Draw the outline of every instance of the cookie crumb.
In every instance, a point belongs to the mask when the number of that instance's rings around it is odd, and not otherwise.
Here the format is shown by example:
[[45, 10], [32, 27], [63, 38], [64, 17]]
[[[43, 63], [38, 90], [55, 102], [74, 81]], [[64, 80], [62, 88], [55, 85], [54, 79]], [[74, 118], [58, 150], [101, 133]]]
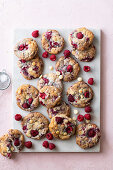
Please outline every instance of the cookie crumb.
[[52, 70], [53, 70], [53, 66], [49, 66], [49, 69]]
[[59, 79], [63, 79], [63, 75], [61, 75], [60, 74]]
[[86, 120], [85, 119], [86, 123], [90, 123], [92, 121], [90, 120]]
[[78, 114], [79, 113], [78, 110], [74, 110], [74, 114]]
[[83, 80], [82, 77], [77, 77], [79, 78], [76, 80], [81, 81]]
[[57, 70], [56, 75], [58, 75], [59, 77], [60, 74], [59, 70], [58, 72]]

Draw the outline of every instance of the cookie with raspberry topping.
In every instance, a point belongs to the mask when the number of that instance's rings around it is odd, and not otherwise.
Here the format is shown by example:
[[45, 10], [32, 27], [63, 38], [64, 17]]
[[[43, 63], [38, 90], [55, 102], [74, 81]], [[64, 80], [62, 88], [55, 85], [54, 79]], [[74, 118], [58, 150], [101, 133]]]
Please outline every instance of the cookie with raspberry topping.
[[24, 117], [22, 123], [21, 121], [22, 128], [26, 136], [33, 139], [37, 139], [37, 140], [45, 136], [48, 131], [49, 122], [47, 118], [42, 114], [38, 112], [32, 112], [34, 113], [29, 113], [28, 115]]
[[17, 90], [16, 93], [16, 97], [17, 105], [22, 109], [26, 111], [31, 111], [37, 108], [39, 104], [39, 99], [38, 95], [39, 93], [37, 89], [33, 86], [28, 84], [23, 84], [25, 85], [21, 85]]
[[29, 80], [38, 78], [38, 77], [42, 74], [44, 66], [43, 60], [39, 57], [38, 57], [37, 53], [35, 57], [35, 58], [28, 61], [23, 60], [19, 60], [18, 62], [18, 66], [21, 70], [20, 72], [25, 79]]
[[69, 42], [73, 49], [74, 50], [78, 50], [82, 51], [86, 49], [90, 46], [93, 41], [94, 37], [94, 35], [91, 31], [84, 27], [80, 28], [79, 28], [72, 32], [69, 36]]
[[53, 86], [57, 88], [61, 91], [63, 90], [63, 85], [60, 79], [59, 80], [59, 76], [58, 76], [54, 73], [51, 73], [43, 75], [40, 79], [39, 77], [37, 85], [38, 90], [39, 90], [45, 86]]
[[60, 115], [57, 115], [53, 117], [52, 117], [51, 121], [49, 125], [49, 129], [55, 138], [58, 138], [63, 140], [68, 139], [73, 135], [75, 134], [75, 128], [76, 122], [71, 118], [70, 118], [63, 114], [58, 114]]
[[15, 151], [16, 151], [20, 152], [23, 148], [24, 144], [24, 138], [23, 134], [18, 130], [16, 129], [10, 129], [7, 134], [6, 134], [1, 137], [0, 138], [0, 153], [4, 156], [10, 159], [12, 157], [12, 153]]
[[38, 49], [38, 47], [37, 43], [34, 39], [30, 38], [26, 38], [18, 42], [14, 48], [14, 54], [20, 59], [26, 60], [27, 61], [34, 58], [37, 53]]
[[99, 142], [100, 136], [100, 131], [97, 125], [96, 124], [92, 124], [88, 123], [90, 124], [79, 124], [77, 127], [76, 136], [77, 134], [76, 138], [76, 142], [80, 147], [84, 149], [93, 147], [94, 146]]
[[60, 35], [58, 31], [49, 29], [49, 31], [48, 29], [46, 33], [45, 31], [42, 35], [42, 41], [41, 39], [42, 46], [44, 50], [51, 54], [58, 54], [61, 50], [62, 52], [62, 50], [64, 46], [64, 38]]
[[62, 96], [61, 91], [57, 88], [53, 86], [44, 86], [41, 90], [40, 88], [39, 99], [40, 103], [48, 108], [50, 108], [54, 107], [54, 106], [59, 104], [61, 102], [61, 98]]
[[62, 102], [61, 104], [52, 108], [48, 108], [47, 111], [50, 119], [55, 116], [61, 114], [63, 114], [69, 117], [70, 115], [70, 107], [66, 102]]
[[75, 84], [68, 88], [67, 92], [67, 96], [69, 103], [75, 106], [76, 107], [80, 107], [80, 108], [90, 105], [90, 103], [93, 98], [93, 91], [91, 87], [86, 83], [83, 81], [82, 81], [75, 83]]
[[95, 56], [96, 52], [96, 49], [94, 45], [92, 44], [91, 44], [88, 49], [84, 50], [85, 51], [74, 50], [73, 48], [72, 53], [77, 59], [79, 59], [81, 61], [85, 62], [89, 62], [93, 60]]
[[67, 57], [64, 56], [60, 57], [56, 63], [56, 67], [55, 65], [56, 71], [59, 71], [59, 74], [63, 76], [63, 80], [66, 82], [75, 80], [77, 77], [79, 73], [80, 69], [80, 67], [77, 61], [71, 57]]

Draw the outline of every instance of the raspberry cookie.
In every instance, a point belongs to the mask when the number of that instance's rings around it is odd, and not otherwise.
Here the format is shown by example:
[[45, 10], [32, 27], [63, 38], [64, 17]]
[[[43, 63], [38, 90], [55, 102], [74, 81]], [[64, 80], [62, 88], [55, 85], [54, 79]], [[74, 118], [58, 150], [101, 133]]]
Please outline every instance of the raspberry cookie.
[[31, 85], [26, 84], [22, 85], [17, 89], [16, 94], [17, 105], [22, 109], [26, 111], [31, 111], [35, 109], [39, 104], [39, 99], [38, 95], [39, 93], [37, 89], [33, 86]]
[[70, 107], [66, 102], [62, 102], [61, 104], [52, 108], [48, 108], [47, 111], [50, 119], [55, 116], [61, 114], [63, 114], [69, 117], [70, 115]]
[[27, 61], [34, 58], [35, 55], [37, 54], [38, 48], [37, 42], [31, 38], [26, 38], [24, 39], [19, 42], [18, 42], [14, 48], [14, 54], [19, 58]]
[[52, 118], [50, 123], [49, 125], [49, 129], [55, 138], [59, 138], [63, 140], [68, 139], [73, 135], [74, 135], [75, 131], [75, 126], [76, 122], [72, 119], [63, 114], [59, 115], [57, 115]]
[[72, 32], [69, 36], [69, 42], [73, 49], [76, 50], [77, 49], [78, 50], [82, 50], [80, 51], [87, 49], [89, 47], [93, 40], [94, 36], [94, 34], [89, 30], [83, 27], [84, 28], [79, 28]]
[[21, 151], [24, 145], [24, 137], [22, 133], [18, 130], [14, 129], [10, 129], [7, 134], [6, 134], [1, 137], [0, 138], [0, 153], [4, 156], [8, 158], [11, 158], [12, 156], [12, 152], [16, 151], [17, 152]]
[[63, 80], [66, 82], [71, 81], [76, 79], [80, 70], [80, 67], [76, 60], [70, 57], [66, 57], [62, 56], [62, 58], [61, 56], [57, 62], [56, 63], [56, 67], [55, 65], [56, 71], [57, 71], [61, 72], [59, 74], [63, 76]]
[[72, 86], [68, 88], [67, 93], [68, 101], [73, 105], [76, 107], [84, 107], [90, 105], [90, 103], [93, 98], [93, 92], [91, 88], [88, 84], [83, 81], [79, 82], [78, 82], [73, 85]]
[[37, 56], [39, 55], [36, 55], [35, 59], [30, 59], [32, 60], [28, 61], [22, 59], [18, 61], [18, 65], [21, 70], [21, 73], [25, 79], [29, 80], [38, 78], [42, 73], [43, 69], [44, 66], [43, 61], [42, 59]]
[[22, 128], [26, 136], [33, 139], [39, 139], [44, 136], [45, 136], [46, 132], [47, 133], [49, 125], [49, 122], [47, 118], [42, 114], [38, 112], [33, 112], [35, 113], [30, 113], [26, 116], [24, 117], [22, 123], [21, 122]]
[[48, 31], [43, 33], [42, 36], [42, 41], [41, 39], [43, 49], [49, 53], [52, 54], [57, 54], [63, 49], [64, 45], [64, 38], [60, 35], [58, 31], [54, 30], [48, 30]]
[[54, 106], [59, 104], [61, 101], [61, 91], [57, 88], [53, 86], [44, 86], [40, 91], [39, 95], [39, 99], [40, 103], [48, 108], [54, 107]]
[[78, 59], [81, 61], [85, 62], [89, 62], [93, 60], [95, 56], [96, 52], [95, 46], [92, 44], [91, 44], [88, 49], [87, 49], [83, 51], [76, 50], [72, 50], [72, 54]]
[[84, 149], [93, 147], [94, 146], [99, 142], [100, 136], [100, 131], [98, 127], [96, 126], [98, 125], [92, 124], [79, 124], [77, 128], [77, 133], [76, 142], [80, 147]]
[[54, 73], [50, 73], [45, 75], [43, 75], [40, 79], [39, 77], [38, 84], [37, 83], [38, 90], [39, 90], [45, 86], [53, 86], [57, 88], [61, 91], [62, 91], [63, 87], [62, 83], [58, 76]]

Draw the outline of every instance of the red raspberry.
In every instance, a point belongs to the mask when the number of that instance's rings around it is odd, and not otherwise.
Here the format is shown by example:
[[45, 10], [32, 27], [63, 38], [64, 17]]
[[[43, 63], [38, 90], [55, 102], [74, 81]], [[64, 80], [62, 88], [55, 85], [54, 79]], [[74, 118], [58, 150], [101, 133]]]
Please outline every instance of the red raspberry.
[[31, 130], [31, 135], [34, 137], [38, 135], [40, 133], [36, 130]]
[[93, 85], [94, 81], [93, 78], [89, 78], [88, 80], [88, 84]]
[[43, 58], [48, 58], [48, 53], [45, 51], [42, 55]]
[[71, 53], [69, 50], [65, 50], [64, 52], [64, 56], [67, 57], [69, 57]]
[[89, 113], [90, 111], [91, 113], [92, 109], [90, 106], [86, 106], [88, 107], [85, 107], [85, 112]]
[[48, 148], [49, 146], [49, 145], [48, 141], [44, 141], [42, 145], [43, 147]]
[[55, 61], [56, 60], [56, 56], [55, 55], [51, 55], [50, 58], [51, 61]]
[[49, 149], [52, 150], [56, 147], [53, 143], [49, 143]]
[[39, 96], [43, 99], [45, 99], [46, 94], [43, 92], [42, 94], [41, 92]]
[[89, 92], [85, 92], [84, 94], [85, 98], [89, 98]]
[[23, 59], [19, 60], [23, 63], [27, 62]]
[[83, 70], [86, 72], [89, 72], [90, 70], [90, 66], [84, 66]]
[[26, 143], [25, 141], [25, 145], [27, 148], [31, 148], [32, 146], [32, 142], [31, 141], [27, 141]]
[[14, 141], [14, 145], [17, 146], [21, 145], [20, 144], [19, 139], [15, 139]]
[[74, 102], [75, 101], [74, 97], [70, 94], [69, 93], [68, 100], [70, 102]]
[[18, 121], [19, 121], [23, 118], [22, 117], [20, 114], [16, 114], [15, 116], [15, 120]]
[[23, 105], [22, 103], [22, 107], [26, 109], [31, 107], [30, 106], [28, 103], [24, 103]]
[[24, 44], [21, 44], [18, 49], [19, 50], [21, 51], [24, 50], [25, 47]]
[[78, 35], [76, 35], [78, 39], [82, 39], [83, 38], [83, 34], [80, 32], [78, 33], [76, 34]]
[[66, 129], [67, 134], [68, 133], [71, 133], [73, 130], [74, 129], [70, 126], [69, 125]]
[[95, 130], [92, 128], [88, 131], [88, 136], [90, 137], [94, 137], [96, 134]]
[[46, 137], [48, 140], [52, 140], [53, 139], [53, 135], [51, 133], [47, 133], [46, 136]]
[[40, 31], [36, 30], [32, 32], [32, 36], [35, 38], [37, 38], [39, 36], [39, 32]]
[[81, 122], [84, 120], [84, 116], [79, 114], [77, 117], [77, 119], [80, 123]]
[[55, 119], [57, 123], [58, 124], [62, 124], [63, 122], [63, 118], [61, 117], [56, 117]]
[[89, 114], [85, 114], [84, 117], [86, 120], [91, 120], [91, 115]]
[[33, 101], [33, 98], [29, 98], [28, 101], [30, 105]]
[[72, 72], [73, 70], [73, 69], [72, 65], [68, 65], [67, 68], [67, 72]]

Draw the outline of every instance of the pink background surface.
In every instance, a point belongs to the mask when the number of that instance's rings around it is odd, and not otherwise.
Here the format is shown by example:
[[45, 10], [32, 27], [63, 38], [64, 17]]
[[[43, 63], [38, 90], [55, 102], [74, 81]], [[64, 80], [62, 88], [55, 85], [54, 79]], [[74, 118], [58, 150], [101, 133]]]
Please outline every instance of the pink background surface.
[[[113, 1], [111, 0], [73, 0], [35, 0], [0, 0], [0, 55], [1, 59], [0, 66], [1, 71], [4, 67], [11, 76], [12, 72], [12, 57], [13, 59], [12, 42], [13, 38], [12, 37], [13, 29], [18, 27], [27, 28], [47, 27], [52, 28], [56, 27], [65, 28], [74, 28], [83, 26], [95, 28], [100, 28], [102, 31], [102, 61], [101, 65], [102, 69], [101, 90], [101, 128], [102, 132], [101, 145], [101, 153], [28, 153], [22, 153], [15, 155], [15, 159], [9, 160], [5, 158], [0, 155], [0, 170], [30, 170], [34, 169], [49, 170], [55, 169], [63, 170], [61, 169], [69, 170], [112, 170], [113, 168], [113, 117], [112, 113], [113, 107], [112, 101], [113, 91], [113, 58], [112, 56], [113, 50]], [[11, 97], [11, 90], [12, 92], [11, 85], [6, 91], [0, 92], [0, 135], [7, 132], [8, 128], [12, 128], [12, 118], [11, 114], [12, 108]]]

